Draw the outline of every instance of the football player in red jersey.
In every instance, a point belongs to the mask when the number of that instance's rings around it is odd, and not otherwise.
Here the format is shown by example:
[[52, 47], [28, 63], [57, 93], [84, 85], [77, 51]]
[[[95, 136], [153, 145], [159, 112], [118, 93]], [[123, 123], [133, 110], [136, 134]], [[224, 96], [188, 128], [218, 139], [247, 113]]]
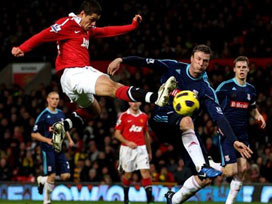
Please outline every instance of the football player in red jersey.
[[119, 169], [123, 169], [124, 173], [122, 177], [122, 181], [124, 188], [124, 203], [127, 204], [129, 203], [129, 198], [128, 194], [131, 176], [133, 171], [140, 170], [142, 178], [142, 184], [146, 190], [147, 198], [147, 203], [153, 203], [152, 190], [152, 181], [150, 171], [150, 167], [149, 163], [152, 158], [152, 154], [150, 142], [150, 136], [148, 132], [148, 117], [145, 113], [141, 112], [139, 108], [141, 104], [140, 102], [129, 102], [129, 109], [121, 114], [119, 118], [115, 127], [115, 137], [122, 143], [120, 148], [119, 161]]
[[[73, 116], [60, 123], [64, 126], [65, 131], [70, 129], [83, 123], [83, 119], [90, 118], [90, 114], [98, 114], [102, 111], [94, 95], [103, 96], [108, 96], [121, 99], [127, 101], [144, 101], [150, 103], [154, 103], [160, 106], [167, 104], [169, 94], [175, 87], [175, 81], [174, 77], [170, 78], [168, 82], [156, 93], [146, 91], [132, 86], [129, 87], [113, 81], [105, 74], [90, 66], [90, 58], [88, 49], [90, 38], [101, 38], [117, 36], [127, 33], [137, 28], [142, 19], [141, 15], [135, 15], [130, 25], [118, 26], [96, 27], [96, 23], [99, 19], [101, 15], [101, 6], [96, 0], [87, 0], [82, 3], [79, 14], [70, 13], [68, 17], [64, 17], [57, 20], [55, 24], [43, 30], [39, 33], [33, 36], [18, 47], [12, 47], [12, 53], [15, 57], [19, 57], [23, 56], [37, 46], [46, 42], [57, 42], [58, 53], [56, 61], [56, 69], [58, 72], [62, 71], [61, 81], [61, 85], [64, 93], [70, 98], [71, 102], [76, 102], [81, 109], [74, 113]], [[57, 125], [53, 125], [54, 134], [65, 134]]]

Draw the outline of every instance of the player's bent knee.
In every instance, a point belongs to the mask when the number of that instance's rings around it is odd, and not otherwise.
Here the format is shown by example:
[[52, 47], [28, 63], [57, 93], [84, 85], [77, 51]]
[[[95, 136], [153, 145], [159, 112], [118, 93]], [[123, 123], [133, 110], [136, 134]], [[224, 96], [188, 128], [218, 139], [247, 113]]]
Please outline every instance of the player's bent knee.
[[62, 180], [65, 181], [69, 179], [70, 179], [70, 174], [66, 173], [68, 174], [62, 174], [61, 177]]
[[223, 173], [224, 176], [228, 177], [232, 177], [238, 174], [238, 173], [237, 169], [228, 168], [224, 168]]
[[191, 117], [189, 116], [185, 116], [187, 117], [182, 118], [180, 122], [180, 129], [182, 132], [186, 131], [190, 129], [194, 129], [193, 121]]

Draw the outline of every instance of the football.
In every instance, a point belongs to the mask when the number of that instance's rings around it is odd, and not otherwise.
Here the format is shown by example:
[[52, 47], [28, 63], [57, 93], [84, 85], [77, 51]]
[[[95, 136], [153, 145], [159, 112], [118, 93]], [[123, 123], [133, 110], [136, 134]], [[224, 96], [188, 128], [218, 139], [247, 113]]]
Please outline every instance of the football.
[[198, 99], [197, 100], [197, 96], [194, 92], [187, 90], [183, 90], [185, 91], [181, 91], [175, 95], [173, 102], [173, 107], [176, 112], [180, 115], [186, 116], [190, 116], [197, 110], [198, 110], [200, 105]]

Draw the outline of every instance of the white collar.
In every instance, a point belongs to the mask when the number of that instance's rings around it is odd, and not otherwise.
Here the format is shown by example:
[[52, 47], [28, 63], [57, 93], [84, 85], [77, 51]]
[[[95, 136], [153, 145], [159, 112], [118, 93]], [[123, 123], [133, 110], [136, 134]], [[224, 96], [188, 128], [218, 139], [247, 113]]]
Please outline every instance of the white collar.
[[135, 116], [139, 116], [142, 112], [139, 110], [137, 114], [133, 114], [130, 110], [129, 108], [127, 111], [127, 113], [132, 115]]
[[82, 19], [76, 15], [74, 14], [76, 13], [71, 12], [70, 14], [69, 12], [69, 17], [70, 17], [74, 18], [72, 19], [75, 20], [75, 21], [79, 26]]

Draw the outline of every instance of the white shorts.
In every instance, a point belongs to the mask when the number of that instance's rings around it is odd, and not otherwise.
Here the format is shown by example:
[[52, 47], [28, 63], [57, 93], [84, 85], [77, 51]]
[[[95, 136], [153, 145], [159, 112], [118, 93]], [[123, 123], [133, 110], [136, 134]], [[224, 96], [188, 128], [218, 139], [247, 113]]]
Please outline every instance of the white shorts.
[[79, 106], [83, 108], [88, 106], [93, 103], [94, 99], [96, 80], [102, 75], [107, 75], [101, 72], [90, 66], [88, 66], [84, 67], [66, 68], [63, 73], [60, 80], [63, 92], [68, 96], [71, 101], [72, 102], [76, 102]]
[[120, 149], [119, 158], [119, 170], [123, 170], [126, 172], [132, 172], [141, 169], [150, 169], [149, 159], [147, 150], [145, 145], [139, 146], [136, 147], [138, 148], [132, 149], [127, 146], [121, 145]]

